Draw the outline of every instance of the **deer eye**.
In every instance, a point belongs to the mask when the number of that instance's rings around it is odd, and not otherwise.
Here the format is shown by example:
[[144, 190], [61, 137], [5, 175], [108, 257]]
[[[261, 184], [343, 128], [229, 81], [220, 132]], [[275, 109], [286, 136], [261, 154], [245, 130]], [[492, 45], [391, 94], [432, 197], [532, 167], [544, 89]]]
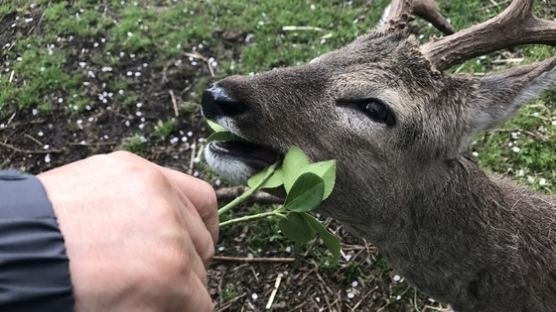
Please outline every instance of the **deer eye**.
[[395, 124], [395, 120], [394, 115], [390, 108], [386, 104], [381, 101], [377, 99], [372, 98], [360, 101], [359, 106], [362, 111], [369, 117], [374, 121], [386, 124], [388, 126], [392, 126]]
[[376, 122], [383, 123], [390, 127], [395, 125], [396, 121], [395, 115], [389, 106], [382, 101], [378, 99], [374, 98], [360, 99], [351, 99], [340, 99], [336, 100], [338, 105], [361, 111], [365, 113], [371, 119]]

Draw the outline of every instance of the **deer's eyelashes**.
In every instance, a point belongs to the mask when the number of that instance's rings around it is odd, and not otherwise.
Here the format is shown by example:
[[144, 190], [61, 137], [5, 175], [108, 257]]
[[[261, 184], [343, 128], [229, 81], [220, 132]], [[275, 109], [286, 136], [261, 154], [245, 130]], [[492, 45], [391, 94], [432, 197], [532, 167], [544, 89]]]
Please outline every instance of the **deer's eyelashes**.
[[339, 105], [351, 107], [356, 109], [364, 113], [372, 120], [376, 122], [383, 123], [390, 127], [395, 125], [396, 121], [395, 115], [389, 106], [382, 101], [376, 98], [369, 98], [365, 99], [341, 99], [336, 101]]

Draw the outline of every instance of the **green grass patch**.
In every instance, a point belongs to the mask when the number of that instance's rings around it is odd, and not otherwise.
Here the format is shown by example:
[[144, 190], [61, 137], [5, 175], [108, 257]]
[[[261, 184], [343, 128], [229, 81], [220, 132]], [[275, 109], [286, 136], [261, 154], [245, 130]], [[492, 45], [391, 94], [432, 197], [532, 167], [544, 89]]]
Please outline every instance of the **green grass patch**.
[[173, 118], [165, 121], [159, 120], [153, 130], [152, 135], [156, 138], [160, 140], [164, 140], [175, 130], [177, 125], [177, 121]]
[[64, 1], [53, 3], [49, 3], [43, 11], [43, 17], [45, 25], [45, 33], [47, 38], [51, 40], [57, 37], [62, 36], [73, 35], [81, 37], [92, 37], [100, 33], [100, 31], [111, 25], [112, 21], [100, 12], [100, 7], [89, 2], [81, 0], [71, 3]]
[[139, 134], [136, 134], [132, 136], [127, 138], [123, 139], [121, 145], [120, 143], [119, 149], [128, 151], [142, 156], [146, 153], [147, 144], [146, 146], [147, 140], [143, 135]]
[[66, 59], [65, 52], [53, 47], [43, 47], [34, 36], [17, 42], [9, 55], [13, 56], [14, 63], [11, 71], [0, 73], [0, 113], [3, 112], [3, 108], [10, 104], [15, 104], [18, 109], [37, 107], [43, 110], [49, 110], [53, 102], [58, 100], [73, 92], [78, 84], [80, 73], [71, 74], [65, 71]]

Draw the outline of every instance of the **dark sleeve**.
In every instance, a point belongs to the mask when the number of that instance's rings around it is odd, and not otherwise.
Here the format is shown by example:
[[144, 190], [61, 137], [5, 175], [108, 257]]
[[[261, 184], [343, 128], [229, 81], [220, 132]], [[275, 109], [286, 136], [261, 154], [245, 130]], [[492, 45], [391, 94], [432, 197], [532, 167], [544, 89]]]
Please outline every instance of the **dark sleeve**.
[[74, 302], [69, 271], [69, 262], [65, 251], [64, 240], [57, 223], [52, 206], [40, 181], [33, 176], [25, 175], [13, 170], [0, 171], [0, 311], [4, 312], [19, 311], [55, 311], [59, 312], [74, 311]]

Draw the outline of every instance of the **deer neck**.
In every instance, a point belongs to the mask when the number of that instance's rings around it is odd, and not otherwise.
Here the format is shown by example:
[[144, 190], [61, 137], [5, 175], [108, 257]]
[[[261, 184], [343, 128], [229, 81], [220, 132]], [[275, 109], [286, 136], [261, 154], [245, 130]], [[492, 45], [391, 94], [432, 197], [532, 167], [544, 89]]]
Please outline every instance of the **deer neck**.
[[484, 218], [489, 218], [498, 214], [490, 210], [502, 209], [508, 200], [496, 183], [487, 176], [471, 158], [464, 156], [458, 158], [441, 164], [432, 165], [413, 174], [408, 174], [404, 179], [409, 182], [400, 185], [389, 185], [386, 192], [388, 199], [382, 198], [369, 200], [372, 206], [365, 210], [366, 215], [355, 222], [345, 221], [344, 224], [358, 234], [364, 236], [383, 250], [415, 245], [416, 241], [430, 238], [452, 240], [451, 232], [457, 231], [470, 232], [478, 229], [468, 228], [485, 222]]

